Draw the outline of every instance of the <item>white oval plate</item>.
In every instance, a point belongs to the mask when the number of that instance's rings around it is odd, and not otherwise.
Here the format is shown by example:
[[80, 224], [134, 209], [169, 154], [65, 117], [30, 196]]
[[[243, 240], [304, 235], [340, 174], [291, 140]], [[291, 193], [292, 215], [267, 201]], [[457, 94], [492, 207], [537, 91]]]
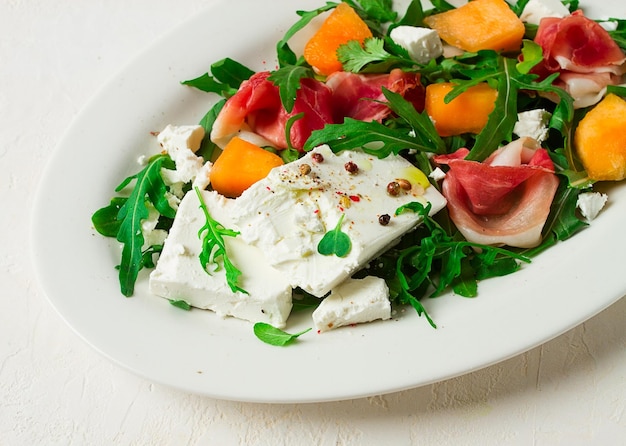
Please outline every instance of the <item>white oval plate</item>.
[[[309, 10], [324, 3], [317, 1], [274, 0], [270, 2], [221, 2], [159, 41], [112, 80], [80, 115], [52, 155], [39, 191], [33, 225], [36, 269], [48, 297], [63, 319], [89, 344], [113, 361], [150, 380], [186, 391], [223, 399], [260, 402], [308, 402], [347, 399], [402, 390], [457, 376], [495, 363], [535, 347], [591, 317], [626, 294], [621, 247], [626, 247], [626, 195], [625, 187], [612, 187], [609, 204], [592, 226], [566, 242], [549, 249], [521, 271], [510, 276], [485, 281], [479, 285], [479, 298], [469, 299], [448, 295], [423, 302], [439, 327], [436, 331], [409, 309], [394, 320], [341, 329], [323, 334], [308, 333], [295, 344], [282, 349], [258, 342], [249, 323], [198, 310], [182, 311], [147, 293], [145, 275], [140, 278], [134, 298], [125, 298], [120, 294], [115, 267], [119, 260], [118, 244], [95, 233], [90, 220], [93, 211], [107, 204], [120, 180], [138, 171], [137, 157], [159, 151], [151, 131], [159, 131], [167, 124], [197, 123], [215, 98], [179, 84], [205, 72], [212, 62], [228, 56], [245, 63], [255, 70], [275, 69], [274, 45], [297, 18], [296, 9]], [[602, 0], [589, 7], [590, 18], [621, 9], [621, 18], [626, 16], [620, 0]], [[304, 314], [293, 319], [286, 330], [293, 332], [313, 325]]]

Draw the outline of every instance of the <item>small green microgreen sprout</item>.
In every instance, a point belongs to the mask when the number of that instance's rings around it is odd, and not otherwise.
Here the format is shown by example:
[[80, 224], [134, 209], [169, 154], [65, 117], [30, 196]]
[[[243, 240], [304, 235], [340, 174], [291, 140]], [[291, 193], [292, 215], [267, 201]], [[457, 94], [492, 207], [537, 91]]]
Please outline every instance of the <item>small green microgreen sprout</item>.
[[267, 323], [261, 322], [256, 322], [253, 328], [254, 333], [258, 339], [268, 344], [275, 346], [285, 346], [293, 342], [300, 336], [310, 331], [311, 327], [296, 334], [291, 334], [286, 332]]
[[331, 255], [335, 255], [342, 258], [347, 256], [351, 249], [352, 245], [350, 237], [345, 232], [341, 231], [341, 227], [345, 214], [342, 214], [335, 228], [327, 232], [320, 241], [317, 248], [319, 253], [326, 256]]

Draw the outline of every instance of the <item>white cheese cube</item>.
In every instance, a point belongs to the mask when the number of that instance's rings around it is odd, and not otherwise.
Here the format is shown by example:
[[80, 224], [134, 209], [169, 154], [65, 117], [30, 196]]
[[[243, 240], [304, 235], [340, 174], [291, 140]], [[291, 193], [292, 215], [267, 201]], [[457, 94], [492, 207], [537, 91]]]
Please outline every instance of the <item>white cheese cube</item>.
[[427, 64], [430, 60], [438, 57], [443, 54], [443, 46], [440, 37], [436, 31], [428, 28], [409, 26], [399, 26], [391, 30], [390, 38], [396, 43], [407, 51], [412, 59], [421, 64]]
[[579, 194], [577, 201], [577, 206], [584, 218], [590, 221], [596, 218], [599, 213], [604, 207], [608, 199], [608, 195], [597, 192], [586, 192]]
[[560, 0], [530, 0], [526, 5], [520, 16], [521, 21], [538, 26], [542, 18], [547, 17], [563, 18], [571, 14], [569, 10]]
[[179, 126], [169, 125], [159, 133], [157, 140], [170, 156], [176, 165], [176, 171], [164, 169], [164, 177], [171, 183], [181, 182], [186, 183], [194, 179], [203, 166], [204, 162], [203, 158], [195, 155], [195, 153], [200, 147], [203, 138], [205, 134], [204, 128], [198, 125], [191, 125]]
[[547, 138], [549, 129], [548, 125], [551, 118], [551, 113], [543, 109], [535, 109], [518, 113], [518, 120], [514, 126], [513, 132], [521, 138], [527, 136], [533, 138], [540, 144]]
[[[259, 248], [264, 254], [268, 262], [289, 279], [293, 287], [299, 287], [318, 297], [322, 297], [368, 262], [396, 243], [401, 236], [418, 225], [422, 219], [416, 213], [406, 212], [394, 217], [397, 208], [412, 201], [432, 204], [431, 215], [445, 207], [446, 200], [434, 187], [430, 187], [426, 176], [404, 158], [393, 155], [380, 159], [357, 150], [347, 150], [335, 155], [328, 146], [321, 146], [294, 162], [272, 169], [268, 176], [253, 185], [234, 201], [232, 217], [245, 241]], [[349, 236], [352, 246], [346, 257], [318, 253], [318, 244], [325, 234], [337, 226], [342, 214], [345, 214], [340, 230]], [[387, 191], [387, 185], [399, 179], [404, 180], [409, 188], [392, 197]], [[391, 217], [387, 226], [379, 223], [379, 217], [386, 214]], [[358, 172], [350, 173], [345, 167], [351, 163], [357, 167]]]
[[373, 276], [369, 276], [362, 279], [348, 279], [333, 290], [329, 296], [325, 298], [312, 314], [315, 327], [320, 333], [337, 327], [374, 321], [379, 319], [386, 320], [391, 318], [391, 305], [389, 299], [389, 290], [384, 280]]
[[[149, 287], [151, 293], [172, 300], [183, 300], [194, 307], [211, 310], [223, 316], [232, 316], [253, 322], [261, 321], [283, 328], [292, 306], [292, 289], [288, 281], [278, 272], [266, 263], [258, 248], [248, 245], [239, 237], [224, 237], [228, 257], [242, 273], [238, 285], [249, 293], [232, 292], [227, 283], [224, 268], [208, 274], [201, 265], [199, 257], [202, 247], [198, 232], [205, 225], [206, 221], [195, 191], [186, 194], [179, 207], [175, 220], [165, 244], [155, 270], [150, 274]], [[226, 228], [237, 230], [230, 217], [232, 201], [214, 192], [203, 191], [202, 196], [211, 216]]]

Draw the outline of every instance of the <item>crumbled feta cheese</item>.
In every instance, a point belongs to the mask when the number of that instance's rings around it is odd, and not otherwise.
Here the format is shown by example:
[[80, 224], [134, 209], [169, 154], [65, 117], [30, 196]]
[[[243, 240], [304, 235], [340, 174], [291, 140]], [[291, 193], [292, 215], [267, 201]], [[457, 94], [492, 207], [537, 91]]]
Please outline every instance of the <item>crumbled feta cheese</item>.
[[430, 178], [437, 182], [442, 180], [445, 178], [446, 174], [441, 168], [437, 167], [429, 174]]
[[549, 129], [548, 125], [551, 118], [551, 113], [543, 109], [535, 109], [518, 113], [518, 119], [514, 126], [513, 132], [521, 138], [527, 136], [533, 138], [540, 144], [547, 138]]
[[[242, 273], [238, 285], [249, 293], [232, 292], [227, 283], [224, 268], [207, 274], [198, 259], [203, 246], [197, 232], [207, 223], [196, 194], [191, 192], [186, 194], [181, 203], [155, 270], [150, 274], [149, 285], [151, 293], [172, 300], [183, 300], [194, 307], [211, 310], [223, 316], [232, 316], [253, 322], [261, 321], [283, 328], [292, 307], [292, 288], [284, 276], [268, 265], [259, 249], [249, 245], [239, 237], [224, 237], [228, 257]], [[238, 230], [230, 218], [232, 201], [214, 192], [202, 191], [203, 199], [212, 217], [226, 228]]]
[[167, 173], [169, 181], [173, 183], [179, 182], [186, 183], [194, 179], [198, 172], [202, 169], [204, 162], [203, 158], [195, 155], [195, 153], [199, 148], [205, 133], [203, 127], [198, 125], [177, 126], [169, 125], [160, 132], [157, 138], [158, 141], [170, 156], [176, 165], [176, 171]]
[[[245, 241], [259, 248], [265, 255], [267, 262], [283, 273], [290, 281], [293, 287], [299, 287], [316, 296], [323, 297], [332, 289], [419, 224], [421, 217], [409, 211], [395, 217], [396, 208], [413, 201], [430, 202], [432, 215], [445, 206], [446, 201], [434, 187], [430, 187], [425, 175], [404, 158], [394, 155], [381, 159], [357, 150], [347, 150], [335, 155], [328, 146], [321, 146], [294, 162], [272, 169], [268, 176], [253, 185], [234, 201], [231, 215]], [[334, 229], [342, 214], [346, 214], [340, 230], [349, 236], [352, 246], [346, 257], [319, 254], [317, 250], [318, 244], [326, 232]], [[387, 185], [403, 178], [410, 188], [392, 196], [387, 192]], [[385, 214], [392, 216], [388, 225], [381, 225], [379, 217]], [[359, 169], [354, 173], [349, 172], [344, 165], [351, 162]], [[306, 163], [311, 169], [306, 175], [299, 167]]]
[[547, 17], [553, 17], [562, 18], [570, 15], [569, 9], [559, 0], [529, 0], [520, 15], [520, 19], [524, 22], [531, 24], [538, 25], [542, 18]]
[[312, 317], [316, 329], [320, 332], [343, 326], [374, 321], [378, 319], [386, 320], [391, 318], [391, 305], [389, 299], [389, 290], [384, 280], [373, 276], [369, 276], [362, 279], [348, 279], [332, 290], [331, 294], [323, 300], [313, 313]]
[[420, 64], [427, 64], [430, 60], [438, 57], [443, 54], [443, 48], [441, 40], [437, 32], [428, 28], [409, 26], [399, 26], [391, 30], [390, 37], [396, 44], [407, 50], [411, 58]]
[[158, 245], [162, 245], [167, 235], [167, 231], [156, 228], [160, 214], [151, 204], [147, 203], [146, 206], [148, 210], [148, 217], [141, 221], [142, 234], [144, 238], [144, 249], [151, 246]]
[[596, 218], [599, 213], [603, 208], [608, 200], [608, 196], [605, 194], [597, 192], [585, 192], [578, 195], [577, 206], [584, 218], [590, 221]]

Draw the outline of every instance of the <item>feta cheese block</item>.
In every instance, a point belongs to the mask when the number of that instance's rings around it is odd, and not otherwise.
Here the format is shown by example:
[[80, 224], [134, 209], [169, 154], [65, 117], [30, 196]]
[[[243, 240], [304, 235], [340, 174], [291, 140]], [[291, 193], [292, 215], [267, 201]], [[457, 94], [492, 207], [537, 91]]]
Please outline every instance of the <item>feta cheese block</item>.
[[380, 319], [386, 320], [391, 318], [391, 305], [389, 299], [389, 290], [384, 279], [370, 276], [361, 279], [348, 279], [331, 291], [329, 296], [324, 299], [312, 314], [314, 325], [318, 332], [324, 332], [337, 327], [369, 322]]
[[[182, 200], [155, 270], [150, 274], [149, 287], [151, 293], [172, 300], [183, 300], [194, 307], [211, 310], [222, 316], [232, 316], [253, 322], [266, 322], [278, 327], [284, 327], [292, 306], [292, 288], [284, 276], [267, 264], [259, 249], [244, 242], [240, 236], [234, 237], [224, 236], [227, 256], [242, 273], [237, 284], [249, 293], [232, 292], [227, 283], [223, 267], [209, 275], [203, 268], [199, 259], [202, 246], [198, 233], [206, 222], [197, 194], [192, 189]], [[212, 218], [228, 229], [238, 230], [230, 217], [232, 201], [214, 192], [202, 191], [202, 196]]]
[[394, 42], [406, 50], [409, 54], [411, 58], [420, 64], [426, 64], [432, 59], [437, 58], [443, 54], [443, 47], [442, 42], [438, 34], [435, 30], [428, 28], [409, 26], [402, 25], [391, 30], [390, 37]]
[[[421, 219], [417, 213], [409, 212], [394, 216], [397, 208], [412, 201], [432, 204], [431, 215], [445, 207], [445, 199], [429, 182], [425, 175], [404, 158], [393, 155], [381, 159], [358, 150], [347, 150], [335, 155], [328, 146], [320, 146], [298, 160], [272, 169], [266, 178], [255, 183], [238, 198], [232, 208], [232, 221], [238, 226], [244, 240], [260, 249], [268, 262], [287, 277], [293, 287], [298, 287], [318, 297], [323, 297], [332, 289], [399, 240], [402, 235], [416, 227]], [[339, 230], [349, 237], [352, 246], [344, 257], [318, 253], [318, 245], [326, 233], [335, 229], [342, 218]], [[398, 187], [391, 194], [387, 191], [390, 183]]]

